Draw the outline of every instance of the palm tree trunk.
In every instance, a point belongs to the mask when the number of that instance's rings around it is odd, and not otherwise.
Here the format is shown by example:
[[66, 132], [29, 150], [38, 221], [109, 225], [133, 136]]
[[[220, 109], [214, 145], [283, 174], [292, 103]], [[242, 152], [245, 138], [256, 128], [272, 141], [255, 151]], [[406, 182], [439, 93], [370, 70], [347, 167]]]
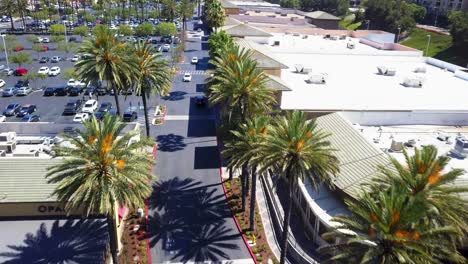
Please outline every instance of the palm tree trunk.
[[11, 29], [14, 30], [15, 28], [14, 27], [13, 16], [12, 12], [9, 13], [10, 19]]
[[252, 169], [252, 187], [251, 192], [250, 211], [250, 229], [251, 231], [255, 231], [256, 222], [255, 221], [255, 214], [256, 194], [256, 190], [257, 172], [257, 168], [255, 167], [253, 168]]
[[247, 170], [247, 166], [245, 165], [243, 165], [241, 171], [242, 169], [241, 176], [241, 189], [242, 195], [241, 193], [242, 199], [241, 197], [242, 205], [242, 211], [245, 211], [246, 205], [246, 201], [247, 193], [246, 186], [245, 182], [247, 181], [247, 174], [248, 174]]
[[118, 239], [117, 237], [115, 224], [113, 215], [110, 213], [108, 214], [107, 215], [107, 220], [109, 236], [110, 248], [111, 253], [113, 262], [113, 264], [118, 264], [118, 258], [117, 251]]
[[233, 172], [232, 168], [229, 168], [229, 181], [232, 181], [233, 179]]
[[146, 136], [149, 137], [150, 137], [150, 126], [148, 114], [147, 107], [147, 103], [146, 94], [142, 91], [141, 93], [143, 106], [144, 110], [145, 121], [146, 131]]
[[113, 89], [114, 94], [114, 98], [116, 106], [116, 112], [117, 116], [120, 116], [121, 111], [120, 110], [119, 99], [118, 94], [118, 90], [117, 90], [113, 81], [110, 81], [111, 87], [112, 91]]
[[[292, 195], [293, 195], [292, 191], [294, 186], [294, 180], [290, 175], [285, 175], [288, 180], [288, 199], [287, 206], [284, 210], [285, 214], [283, 222], [283, 231], [280, 245], [281, 249], [280, 264], [284, 264], [285, 262], [286, 255], [288, 246], [288, 242], [290, 219], [292, 208], [292, 204], [293, 200]], [[288, 174], [289, 174], [290, 169], [289, 171], [288, 169]]]

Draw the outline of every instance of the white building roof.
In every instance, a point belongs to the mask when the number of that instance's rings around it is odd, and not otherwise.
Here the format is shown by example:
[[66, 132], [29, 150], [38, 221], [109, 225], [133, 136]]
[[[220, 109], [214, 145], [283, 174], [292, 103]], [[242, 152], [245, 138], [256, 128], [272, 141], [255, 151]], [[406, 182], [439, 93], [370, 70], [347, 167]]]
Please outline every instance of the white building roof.
[[[443, 111], [468, 111], [468, 81], [455, 77], [453, 73], [425, 63], [420, 51], [405, 51], [379, 50], [367, 45], [359, 43], [359, 39], [333, 40], [325, 39], [321, 36], [297, 36], [274, 33], [271, 41], [280, 41], [280, 46], [264, 45], [262, 51], [275, 57], [290, 68], [282, 70], [281, 77], [293, 90], [289, 92], [283, 92], [281, 105], [281, 109], [294, 109], [324, 111], [390, 111], [412, 111], [416, 110]], [[326, 74], [326, 84], [311, 84], [306, 82], [308, 75], [295, 73], [295, 67], [299, 64], [310, 69], [313, 74]], [[421, 66], [426, 69], [426, 73], [420, 73], [424, 81], [422, 88], [414, 88], [402, 86], [405, 78], [415, 75], [414, 70]], [[379, 66], [396, 69], [396, 76], [387, 76], [379, 75], [377, 70]], [[347, 49], [347, 42], [354, 42], [355, 49]]]

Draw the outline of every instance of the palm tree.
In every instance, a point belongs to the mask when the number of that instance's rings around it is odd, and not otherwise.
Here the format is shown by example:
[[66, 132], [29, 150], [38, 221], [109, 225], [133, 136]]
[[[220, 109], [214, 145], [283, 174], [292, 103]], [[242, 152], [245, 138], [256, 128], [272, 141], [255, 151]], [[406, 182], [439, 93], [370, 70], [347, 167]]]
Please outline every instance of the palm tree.
[[142, 98], [144, 110], [146, 130], [146, 134], [149, 138], [150, 132], [150, 123], [148, 117], [147, 98], [153, 93], [160, 95], [167, 94], [170, 88], [172, 77], [170, 69], [166, 60], [162, 59], [161, 55], [155, 51], [153, 47], [145, 42], [137, 42], [134, 47], [134, 58], [137, 62], [137, 66], [135, 78], [137, 86], [136, 89], [136, 94], [139, 94]]
[[339, 171], [338, 160], [333, 154], [333, 150], [330, 146], [330, 142], [326, 140], [329, 135], [317, 129], [315, 120], [307, 120], [305, 113], [298, 111], [287, 112], [285, 116], [281, 116], [276, 119], [272, 127], [268, 129], [268, 134], [264, 135], [264, 140], [259, 143], [258, 153], [262, 153], [253, 158], [253, 162], [260, 165], [260, 173], [270, 169], [278, 172], [280, 176], [288, 182], [288, 201], [285, 210], [282, 239], [280, 243], [281, 251], [280, 263], [284, 264], [288, 243], [288, 234], [293, 198], [292, 198], [298, 179], [302, 179], [308, 177], [313, 187], [317, 190], [322, 182], [329, 183], [331, 179], [330, 175], [335, 174]]
[[250, 58], [252, 52], [236, 46], [232, 49], [218, 57], [214, 58], [212, 62], [216, 69], [214, 71], [213, 76], [208, 82], [208, 94], [210, 104], [220, 106], [223, 111], [236, 111], [240, 113], [242, 123], [245, 123], [246, 119], [254, 114], [270, 112], [275, 101], [274, 92], [266, 87], [267, 77], [262, 70], [257, 68], [257, 62]]
[[183, 24], [183, 28], [185, 31], [186, 27], [186, 22], [187, 18], [192, 18], [194, 14], [194, 3], [188, 0], [181, 0], [178, 5], [177, 8], [178, 15], [182, 18]]
[[435, 220], [442, 225], [453, 225], [466, 234], [468, 231], [468, 226], [466, 222], [468, 218], [468, 201], [462, 198], [462, 193], [468, 192], [468, 186], [458, 186], [453, 183], [466, 172], [462, 169], [445, 169], [451, 158], [445, 155], [439, 156], [435, 146], [425, 146], [421, 149], [416, 148], [413, 156], [410, 156], [405, 149], [404, 153], [406, 164], [402, 164], [395, 159], [391, 159], [396, 171], [388, 168], [380, 168], [384, 177], [377, 177], [375, 180], [374, 190], [379, 190], [393, 186], [397, 186], [406, 191], [413, 202], [418, 203], [430, 210], [438, 212], [437, 217], [431, 220]]
[[357, 201], [351, 200], [345, 200], [352, 215], [346, 216], [337, 216], [332, 219], [339, 225], [333, 231], [323, 234], [323, 238], [337, 241], [336, 243], [321, 247], [319, 251], [329, 255], [328, 263], [373, 263], [377, 264], [410, 263], [444, 263], [449, 260], [453, 263], [465, 263], [463, 257], [457, 252], [455, 244], [451, 238], [459, 234], [452, 226], [436, 226], [429, 222], [421, 223], [420, 219], [425, 217], [427, 211], [411, 201], [406, 192], [397, 186], [393, 186], [388, 189], [374, 194], [365, 192]]
[[117, 245], [116, 228], [114, 222], [116, 214], [115, 205], [137, 208], [143, 205], [143, 200], [151, 194], [152, 188], [148, 183], [153, 177], [150, 171], [152, 160], [141, 148], [151, 147], [155, 144], [149, 139], [143, 139], [137, 142], [130, 140], [140, 133], [135, 131], [122, 134], [125, 124], [121, 122], [119, 117], [107, 114], [101, 123], [95, 117], [84, 123], [86, 130], [82, 132], [78, 131], [79, 137], [65, 136], [72, 146], [60, 146], [55, 149], [58, 157], [63, 157], [63, 162], [50, 168], [46, 177], [49, 183], [58, 184], [53, 194], [57, 196], [58, 200], [65, 203], [65, 208], [68, 212], [75, 211], [81, 212], [86, 216], [93, 214], [99, 214], [106, 215], [109, 227], [111, 252], [115, 264], [117, 261]]
[[108, 88], [114, 92], [114, 97], [118, 116], [121, 113], [118, 95], [118, 91], [124, 87], [132, 77], [137, 66], [135, 61], [129, 56], [128, 47], [116, 39], [113, 32], [107, 26], [95, 27], [95, 37], [89, 40], [85, 40], [78, 51], [84, 55], [84, 58], [77, 62], [75, 66], [77, 75], [84, 81], [94, 83], [103, 80], [107, 81]]
[[250, 215], [250, 230], [255, 230], [255, 208], [256, 192], [257, 170], [257, 165], [251, 162], [257, 156], [261, 154], [258, 151], [258, 146], [268, 132], [267, 128], [268, 128], [270, 121], [269, 117], [262, 116], [256, 118], [247, 120], [246, 124], [241, 124], [238, 131], [230, 131], [233, 135], [232, 141], [227, 142], [223, 154], [229, 157], [229, 162], [228, 169], [239, 168], [248, 169], [252, 174], [252, 187], [251, 192]]

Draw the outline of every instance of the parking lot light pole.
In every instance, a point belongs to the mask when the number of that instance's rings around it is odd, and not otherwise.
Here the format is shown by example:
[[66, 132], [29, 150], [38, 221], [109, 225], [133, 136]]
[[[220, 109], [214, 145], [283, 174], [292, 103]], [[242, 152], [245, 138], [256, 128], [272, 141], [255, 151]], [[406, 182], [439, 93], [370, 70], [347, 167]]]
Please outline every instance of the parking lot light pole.
[[1, 34], [0, 36], [2, 37], [3, 44], [6, 60], [7, 67], [9, 70], [9, 64], [8, 55], [6, 47], [5, 36], [6, 36], [5, 34]]

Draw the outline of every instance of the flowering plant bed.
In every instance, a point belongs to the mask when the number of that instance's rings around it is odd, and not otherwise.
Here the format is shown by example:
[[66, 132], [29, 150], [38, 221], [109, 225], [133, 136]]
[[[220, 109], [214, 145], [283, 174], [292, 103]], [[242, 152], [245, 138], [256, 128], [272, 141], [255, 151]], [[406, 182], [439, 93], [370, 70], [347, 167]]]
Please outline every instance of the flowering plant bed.
[[255, 223], [256, 227], [254, 232], [249, 230], [250, 225], [249, 221], [250, 217], [250, 196], [247, 197], [246, 202], [246, 210], [242, 212], [241, 195], [241, 183], [239, 177], [230, 181], [226, 179], [223, 183], [225, 187], [229, 206], [234, 213], [237, 220], [242, 230], [242, 233], [246, 238], [253, 252], [256, 256], [258, 263], [267, 263], [270, 258], [274, 263], [278, 263], [268, 244], [259, 212], [257, 207], [256, 211]]
[[120, 263], [135, 264], [144, 264], [148, 263], [148, 256], [147, 233], [146, 218], [139, 218], [134, 214], [130, 214], [127, 219], [123, 220], [124, 229], [122, 239], [123, 249], [122, 247], [122, 252], [119, 256]]

